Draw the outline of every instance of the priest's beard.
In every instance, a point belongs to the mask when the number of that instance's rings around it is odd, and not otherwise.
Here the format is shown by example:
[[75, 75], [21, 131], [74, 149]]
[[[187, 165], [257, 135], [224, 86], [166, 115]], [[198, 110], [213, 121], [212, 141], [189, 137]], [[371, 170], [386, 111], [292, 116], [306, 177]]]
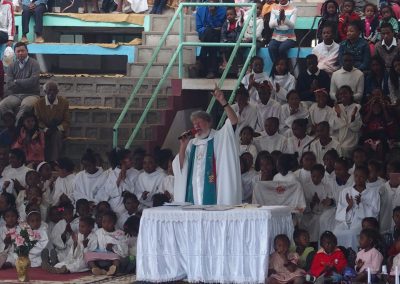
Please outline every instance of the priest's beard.
[[196, 134], [196, 138], [200, 139], [204, 139], [208, 137], [211, 131], [212, 130], [208, 130], [199, 134]]

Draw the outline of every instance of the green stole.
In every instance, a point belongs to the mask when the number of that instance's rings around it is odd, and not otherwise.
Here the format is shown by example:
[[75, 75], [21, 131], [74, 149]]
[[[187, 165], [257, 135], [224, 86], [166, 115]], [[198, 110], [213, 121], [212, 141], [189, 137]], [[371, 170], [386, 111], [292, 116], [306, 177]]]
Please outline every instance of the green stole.
[[[213, 205], [217, 203], [216, 180], [216, 165], [214, 153], [214, 140], [212, 137], [207, 143], [207, 151], [206, 155], [204, 183], [203, 198], [202, 205]], [[193, 182], [193, 171], [195, 156], [196, 149], [196, 145], [193, 144], [191, 148], [190, 157], [189, 155], [188, 173], [185, 202], [189, 202], [194, 204], [193, 187], [192, 180]]]

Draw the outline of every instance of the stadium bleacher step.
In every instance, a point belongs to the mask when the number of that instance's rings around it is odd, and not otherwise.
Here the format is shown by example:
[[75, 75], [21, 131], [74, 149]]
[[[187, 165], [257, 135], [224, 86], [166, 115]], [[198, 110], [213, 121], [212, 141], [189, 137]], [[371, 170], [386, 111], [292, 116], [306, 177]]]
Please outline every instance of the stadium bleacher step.
[[[164, 32], [166, 28], [170, 22], [173, 16], [169, 15], [151, 15], [150, 20], [150, 26], [149, 24], [150, 31], [159, 32]], [[184, 18], [184, 26], [185, 32], [196, 32], [196, 28], [195, 17], [191, 15], [185, 15]], [[172, 32], [178, 33], [180, 28], [180, 19], [178, 18], [174, 24], [171, 31]]]
[[[152, 56], [154, 51], [154, 47], [141, 45], [143, 46], [138, 46], [135, 50], [136, 54], [135, 59], [136, 57], [136, 62], [149, 62]], [[164, 47], [160, 49], [160, 51], [155, 62], [156, 63], [168, 64], [176, 50], [176, 47]], [[193, 64], [196, 62], [196, 58], [195, 47], [183, 47], [183, 61], [187, 64]]]
[[[127, 73], [128, 76], [137, 77], [139, 77], [144, 71], [147, 65], [147, 63], [141, 62], [137, 62], [133, 64], [128, 64], [128, 68]], [[158, 63], [154, 63], [150, 68], [148, 75], [148, 77], [161, 78], [166, 71], [167, 65], [167, 64]], [[178, 76], [178, 65], [177, 63], [172, 66], [169, 76], [167, 77], [169, 78], [177, 78]], [[183, 75], [184, 77], [188, 77], [188, 70], [187, 65], [188, 64], [184, 63]]]
[[[142, 45], [145, 46], [157, 46], [160, 41], [161, 37], [163, 36], [163, 32], [160, 32], [152, 31], [150, 32], [143, 32], [142, 35]], [[167, 37], [165, 43], [164, 41], [164, 46], [178, 46], [179, 42], [179, 33], [170, 33]], [[196, 32], [187, 32], [189, 33], [185, 33], [184, 40], [186, 41], [195, 42], [199, 42], [198, 35]]]

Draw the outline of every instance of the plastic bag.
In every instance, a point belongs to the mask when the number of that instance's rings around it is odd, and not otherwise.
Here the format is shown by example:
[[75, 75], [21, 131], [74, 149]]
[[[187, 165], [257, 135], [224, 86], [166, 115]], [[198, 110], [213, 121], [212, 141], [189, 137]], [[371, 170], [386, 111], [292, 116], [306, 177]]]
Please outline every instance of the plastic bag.
[[10, 47], [9, 46], [4, 50], [3, 57], [3, 65], [6, 67], [10, 65], [14, 60], [15, 56], [14, 50]]

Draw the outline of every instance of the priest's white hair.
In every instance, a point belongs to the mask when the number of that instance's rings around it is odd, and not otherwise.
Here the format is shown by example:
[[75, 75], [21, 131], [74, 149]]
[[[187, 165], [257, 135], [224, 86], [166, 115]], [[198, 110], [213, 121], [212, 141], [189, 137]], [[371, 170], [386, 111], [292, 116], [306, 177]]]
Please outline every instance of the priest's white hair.
[[204, 111], [200, 110], [192, 113], [190, 117], [191, 121], [192, 121], [197, 118], [200, 119], [202, 119], [210, 123], [211, 125], [212, 121], [212, 118], [210, 114]]

